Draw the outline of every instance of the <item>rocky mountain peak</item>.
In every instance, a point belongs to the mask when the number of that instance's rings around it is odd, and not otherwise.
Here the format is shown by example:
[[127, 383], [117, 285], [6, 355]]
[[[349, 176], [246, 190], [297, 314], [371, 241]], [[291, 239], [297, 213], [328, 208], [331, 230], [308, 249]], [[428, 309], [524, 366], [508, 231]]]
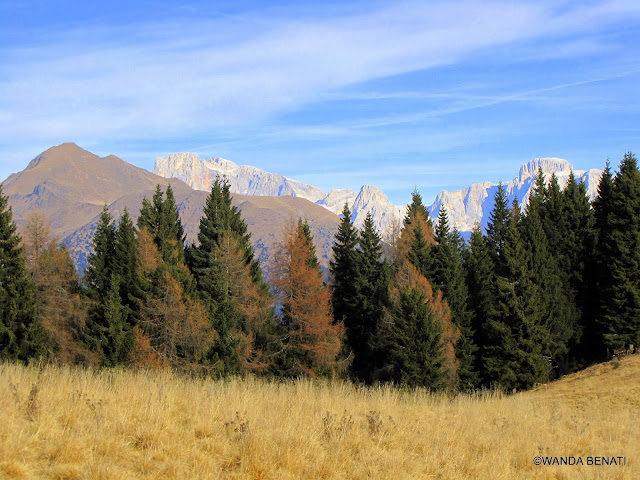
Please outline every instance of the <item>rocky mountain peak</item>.
[[229, 160], [222, 158], [218, 157], [214, 157], [207, 162], [207, 166], [213, 170], [225, 172], [230, 174], [235, 173], [238, 169], [238, 165]]
[[572, 168], [571, 164], [566, 160], [559, 158], [550, 157], [546, 158], [536, 158], [525, 164], [520, 168], [518, 177], [521, 182], [531, 177], [535, 177], [540, 167], [543, 172], [549, 176], [554, 173], [557, 174], [561, 172], [569, 172]]
[[407, 208], [404, 206], [396, 206], [391, 203], [383, 192], [375, 187], [366, 185], [363, 186], [355, 199], [351, 208], [355, 225], [360, 228], [363, 225], [367, 214], [370, 213], [375, 223], [383, 236], [390, 233], [395, 222], [401, 222]]

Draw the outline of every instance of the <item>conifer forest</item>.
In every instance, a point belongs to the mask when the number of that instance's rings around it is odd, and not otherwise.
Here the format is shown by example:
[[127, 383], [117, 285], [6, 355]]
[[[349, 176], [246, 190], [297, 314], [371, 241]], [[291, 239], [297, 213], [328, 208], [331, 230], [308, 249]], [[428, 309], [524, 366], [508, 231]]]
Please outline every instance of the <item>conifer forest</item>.
[[113, 219], [105, 206], [93, 238], [93, 250], [81, 279], [64, 247], [50, 237], [47, 219], [35, 212], [27, 220], [19, 236], [7, 198], [0, 189], [0, 359], [27, 363], [36, 360], [68, 365], [163, 369], [216, 378], [249, 375], [271, 378], [344, 378], [363, 385], [384, 384], [463, 392], [493, 387], [508, 392], [526, 390], [640, 345], [640, 174], [635, 156], [627, 152], [614, 173], [608, 162], [594, 201], [590, 203], [585, 186], [572, 176], [563, 190], [554, 175], [546, 179], [540, 169], [528, 205], [508, 204], [504, 186], [499, 185], [486, 232], [476, 227], [467, 241], [450, 225], [445, 207], [440, 210], [437, 222], [431, 220], [417, 190], [397, 232], [385, 241], [369, 216], [360, 231], [353, 226], [349, 209], [345, 204], [328, 269], [322, 269], [306, 219], [290, 222], [266, 279], [254, 253], [246, 225], [238, 209], [232, 205], [229, 185], [223, 177], [214, 181], [199, 224], [198, 242], [188, 245], [172, 189], [158, 186], [152, 198], [143, 200], [135, 225], [128, 211]]

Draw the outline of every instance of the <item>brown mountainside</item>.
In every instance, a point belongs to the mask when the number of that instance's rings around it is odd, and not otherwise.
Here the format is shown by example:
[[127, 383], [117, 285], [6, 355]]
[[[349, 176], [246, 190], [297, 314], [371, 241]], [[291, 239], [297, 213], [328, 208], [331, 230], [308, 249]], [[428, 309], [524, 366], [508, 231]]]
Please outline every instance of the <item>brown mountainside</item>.
[[[66, 244], [79, 269], [83, 271], [91, 246], [91, 240], [102, 207], [106, 204], [114, 218], [118, 218], [126, 207], [133, 218], [137, 218], [143, 197], [151, 198], [157, 184], [165, 188], [169, 183], [173, 188], [188, 242], [195, 241], [207, 192], [193, 190], [179, 179], [167, 179], [130, 164], [113, 155], [101, 158], [72, 143], [67, 143], [51, 148], [34, 159], [24, 171], [12, 175], [2, 183], [4, 194], [8, 195], [16, 223], [20, 226], [30, 210], [39, 209], [48, 217], [52, 227], [52, 235]], [[328, 264], [331, 246], [339, 221], [337, 216], [323, 208], [304, 199], [291, 197], [265, 197], [236, 195], [232, 199], [241, 211], [251, 233], [256, 253], [267, 270], [271, 255], [282, 237], [282, 229], [286, 222], [302, 217], [307, 219], [311, 227], [322, 262]]]

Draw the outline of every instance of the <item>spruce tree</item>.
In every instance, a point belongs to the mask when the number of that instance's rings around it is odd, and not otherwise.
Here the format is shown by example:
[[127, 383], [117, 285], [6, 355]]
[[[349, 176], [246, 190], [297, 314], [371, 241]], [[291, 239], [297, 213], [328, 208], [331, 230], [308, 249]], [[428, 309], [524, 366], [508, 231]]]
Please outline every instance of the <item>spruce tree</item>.
[[134, 338], [133, 335], [133, 327], [129, 320], [131, 313], [130, 307], [122, 303], [120, 291], [120, 277], [115, 273], [111, 276], [109, 289], [103, 301], [101, 314], [104, 316], [101, 320], [102, 340], [100, 348], [104, 356], [103, 362], [105, 366], [115, 366], [123, 363], [128, 359], [128, 355], [133, 347]]
[[585, 329], [582, 341], [582, 352], [588, 360], [599, 360], [605, 357], [606, 348], [600, 321], [602, 306], [605, 301], [605, 291], [610, 288], [610, 281], [608, 273], [608, 259], [606, 251], [603, 247], [612, 232], [610, 222], [613, 206], [612, 200], [613, 182], [613, 175], [611, 170], [608, 158], [598, 186], [598, 194], [593, 203], [593, 227], [591, 231], [591, 241], [589, 247], [590, 254], [586, 266], [586, 278], [588, 297], [586, 302]]
[[242, 252], [244, 264], [250, 269], [252, 281], [262, 293], [266, 293], [267, 287], [262, 278], [259, 262], [255, 259], [247, 227], [236, 207], [232, 206], [229, 182], [218, 177], [214, 182], [203, 211], [203, 216], [200, 221], [198, 237], [199, 245], [191, 248], [188, 258], [190, 268], [196, 281], [200, 298], [208, 308], [211, 324], [218, 334], [215, 345], [208, 356], [208, 360], [218, 374], [223, 375], [238, 373], [241, 369], [237, 350], [238, 344], [237, 330], [243, 327], [243, 315], [236, 306], [228, 273], [225, 269], [222, 252], [233, 250], [234, 244]]
[[134, 227], [126, 209], [120, 219], [117, 229], [105, 204], [99, 219], [98, 224], [93, 240], [93, 252], [89, 255], [85, 281], [88, 296], [93, 300], [83, 337], [84, 342], [90, 349], [101, 355], [104, 365], [113, 366], [126, 361], [128, 352], [133, 346], [133, 326], [137, 321], [136, 316], [144, 296], [138, 271], [139, 261]]
[[330, 268], [332, 291], [332, 302], [334, 319], [335, 323], [343, 322], [347, 331], [347, 338], [356, 312], [356, 280], [358, 272], [356, 248], [358, 241], [358, 235], [357, 231], [351, 222], [351, 213], [346, 203], [342, 212], [342, 217], [332, 249], [334, 258], [330, 261]]
[[88, 257], [88, 264], [84, 278], [88, 293], [91, 298], [99, 303], [105, 298], [111, 284], [111, 276], [114, 271], [114, 267], [113, 263], [115, 256], [115, 227], [111, 216], [105, 204], [102, 211], [92, 241], [93, 247], [93, 251]]
[[306, 219], [299, 218], [298, 223], [298, 229], [301, 234], [304, 238], [308, 247], [310, 248], [311, 254], [309, 257], [308, 262], [310, 268], [318, 270], [319, 274], [321, 274], [320, 268], [320, 264], [317, 257], [314, 243], [310, 228]]
[[413, 189], [415, 190], [411, 193], [412, 201], [410, 205], [408, 206], [406, 215], [403, 222], [403, 226], [406, 227], [414, 223], [416, 217], [420, 217], [424, 219], [428, 224], [431, 228], [432, 223], [427, 209], [424, 204], [421, 196], [417, 189]]
[[5, 359], [26, 361], [27, 359], [44, 355], [44, 332], [37, 317], [35, 297], [35, 286], [25, 266], [25, 261], [20, 244], [21, 238], [16, 232], [16, 226], [12, 218], [12, 211], [8, 204], [8, 198], [3, 193], [0, 184], [0, 359]]
[[494, 304], [489, 318], [485, 325], [486, 344], [484, 350], [483, 362], [487, 378], [492, 385], [499, 386], [507, 390], [528, 388], [547, 379], [550, 369], [550, 359], [546, 355], [549, 349], [550, 335], [543, 324], [542, 297], [539, 288], [531, 280], [528, 270], [525, 249], [519, 231], [520, 217], [516, 203], [514, 203], [502, 249], [501, 260], [504, 266], [503, 274], [497, 276]]
[[409, 246], [409, 258], [411, 262], [420, 272], [423, 276], [433, 278], [433, 258], [431, 254], [432, 245], [428, 242], [427, 237], [422, 225], [420, 223], [416, 223], [414, 227]]
[[557, 177], [552, 173], [548, 186], [540, 193], [541, 199], [540, 214], [543, 222], [543, 226], [551, 252], [555, 252], [558, 256], [561, 266], [563, 262], [561, 251], [562, 249], [563, 238], [565, 234], [564, 229], [563, 204], [563, 196], [558, 183]]
[[[560, 252], [562, 260], [560, 271], [566, 272], [564, 286], [568, 300], [575, 314], [576, 321], [573, 338], [569, 341], [570, 361], [583, 364], [586, 357], [582, 344], [590, 344], [590, 327], [588, 306], [589, 300], [589, 284], [588, 280], [590, 255], [593, 247], [593, 212], [584, 182], [577, 183], [572, 171], [567, 185], [562, 193], [563, 214], [562, 212], [564, 234]], [[583, 339], [586, 334], [587, 338]]]
[[177, 265], [184, 261], [185, 255], [184, 246], [185, 234], [172, 189], [169, 184], [164, 195], [159, 184], [157, 186], [151, 202], [145, 197], [142, 202], [142, 206], [137, 223], [139, 229], [146, 228], [152, 235], [165, 263], [172, 265]]
[[585, 268], [586, 260], [589, 254], [589, 246], [592, 242], [591, 238], [594, 219], [585, 183], [577, 182], [572, 171], [567, 184], [562, 194], [563, 222], [564, 232], [562, 246], [565, 267], [562, 269], [569, 272], [569, 283], [578, 299], [577, 303], [581, 311], [584, 307], [585, 295]]
[[356, 288], [356, 321], [351, 323], [351, 330], [347, 332], [349, 344], [354, 354], [352, 368], [355, 378], [370, 383], [372, 372], [376, 368], [375, 335], [379, 329], [389, 302], [390, 267], [382, 257], [382, 239], [375, 226], [372, 215], [368, 212], [361, 232], [357, 251], [358, 261], [358, 273], [355, 278]]
[[460, 384], [461, 388], [468, 390], [475, 388], [479, 382], [477, 373], [475, 369], [475, 359], [477, 348], [473, 340], [474, 332], [472, 325], [472, 314], [468, 304], [468, 291], [463, 263], [463, 252], [464, 242], [456, 229], [450, 230], [446, 208], [442, 206], [439, 215], [438, 223], [435, 229], [435, 239], [437, 243], [431, 247], [430, 252], [432, 271], [427, 273], [426, 277], [436, 289], [441, 290], [451, 309], [452, 320], [460, 331], [460, 337], [456, 346], [456, 355], [460, 364], [459, 370]]
[[[130, 311], [134, 314], [140, 310], [144, 295], [141, 284], [141, 280], [139, 270], [139, 260], [136, 236], [136, 232], [130, 217], [126, 208], [120, 218], [117, 229], [115, 233], [113, 267], [113, 272], [118, 278], [120, 297], [123, 305], [126, 305]], [[128, 319], [129, 323], [135, 323], [134, 319]]]
[[487, 240], [496, 272], [499, 275], [504, 275], [506, 268], [506, 263], [504, 259], [504, 245], [508, 230], [510, 225], [511, 213], [508, 206], [508, 201], [505, 188], [503, 184], [499, 182], [494, 198], [494, 206], [489, 216], [489, 220], [487, 228]]
[[184, 261], [184, 245], [185, 235], [171, 185], [168, 185], [166, 189], [166, 197], [162, 205], [161, 211], [160, 234], [163, 246], [161, 250], [165, 261], [175, 265]]
[[99, 218], [98, 224], [92, 240], [93, 250], [88, 257], [88, 265], [85, 272], [84, 281], [86, 288], [86, 293], [92, 301], [86, 326], [83, 332], [83, 340], [87, 347], [101, 356], [103, 363], [106, 358], [108, 340], [107, 335], [108, 326], [106, 322], [105, 313], [107, 296], [113, 285], [114, 266], [113, 261], [115, 257], [115, 227], [110, 213], [105, 205]]
[[418, 193], [414, 191], [401, 234], [393, 256], [397, 260], [392, 267], [394, 274], [390, 290], [390, 303], [376, 335], [376, 368], [371, 378], [375, 381], [391, 381], [407, 385], [438, 389], [444, 386], [458, 387], [458, 363], [455, 357], [454, 344], [461, 334], [451, 319], [451, 311], [441, 292], [434, 289], [424, 274], [432, 272], [432, 253], [435, 243], [432, 226], [427, 217], [427, 212]]
[[599, 232], [598, 248], [603, 259], [602, 284], [602, 294], [598, 316], [598, 321], [605, 347], [611, 351], [632, 344], [637, 345], [640, 341], [640, 174], [635, 156], [629, 152], [624, 155], [618, 171], [613, 180], [613, 186], [611, 194], [611, 209], [606, 222], [607, 230]]
[[[567, 373], [567, 361], [568, 345], [575, 336], [577, 319], [575, 306], [568, 295], [568, 276], [561, 268], [561, 247], [559, 243], [551, 250], [548, 238], [544, 228], [545, 221], [548, 217], [555, 218], [556, 226], [563, 221], [562, 211], [555, 212], [547, 203], [548, 201], [543, 172], [540, 168], [536, 177], [535, 186], [529, 200], [529, 204], [520, 224], [524, 249], [526, 253], [526, 263], [530, 280], [541, 293], [540, 303], [540, 312], [542, 316], [542, 323], [549, 333], [550, 339], [545, 355], [551, 358], [557, 373]], [[561, 208], [562, 203], [558, 200], [553, 208]], [[552, 178], [551, 191], [557, 183]]]
[[471, 322], [474, 343], [478, 349], [475, 361], [475, 371], [479, 372], [480, 379], [483, 383], [488, 384], [487, 379], [483, 377], [485, 369], [481, 359], [487, 357], [485, 350], [489, 344], [484, 326], [493, 313], [494, 305], [494, 296], [496, 281], [493, 259], [487, 239], [482, 235], [479, 225], [475, 224], [469, 240], [469, 247], [466, 252], [464, 264], [466, 275], [466, 282], [469, 294], [469, 307], [472, 313]]
[[404, 385], [412, 387], [423, 387], [432, 390], [437, 390], [444, 387], [444, 354], [442, 342], [442, 325], [435, 319], [433, 311], [424, 293], [417, 288], [405, 288], [400, 291], [399, 300], [392, 312], [393, 328], [389, 334], [392, 340], [388, 357], [388, 361], [391, 367], [387, 378], [399, 385]]

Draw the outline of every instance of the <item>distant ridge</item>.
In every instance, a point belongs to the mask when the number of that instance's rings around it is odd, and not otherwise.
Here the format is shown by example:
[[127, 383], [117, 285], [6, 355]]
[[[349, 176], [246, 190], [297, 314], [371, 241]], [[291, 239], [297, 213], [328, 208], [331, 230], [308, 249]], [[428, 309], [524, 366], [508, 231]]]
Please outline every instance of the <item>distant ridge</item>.
[[[447, 209], [450, 224], [454, 226], [461, 232], [468, 234], [477, 222], [483, 230], [487, 227], [489, 215], [494, 205], [494, 198], [498, 184], [490, 182], [475, 183], [464, 189], [452, 192], [443, 191], [438, 194], [433, 204], [427, 208], [432, 218], [436, 219], [442, 205]], [[572, 167], [568, 161], [558, 158], [536, 158], [525, 164], [519, 170], [518, 175], [515, 179], [502, 183], [505, 187], [509, 204], [516, 198], [522, 209], [526, 208], [528, 200], [535, 183], [535, 177], [539, 168], [544, 172], [546, 181], [550, 181], [552, 174], [556, 175], [560, 187], [564, 188], [572, 171]], [[602, 170], [592, 169], [587, 171], [573, 170], [574, 175], [578, 182], [583, 181], [587, 188], [587, 193], [592, 200], [597, 196], [597, 188], [602, 175]]]
[[[234, 204], [240, 208], [251, 232], [257, 255], [267, 271], [275, 247], [280, 240], [284, 224], [303, 216], [309, 221], [322, 263], [328, 265], [339, 213], [346, 202], [350, 205], [357, 226], [361, 226], [367, 214], [371, 213], [379, 229], [387, 234], [404, 218], [406, 207], [392, 205], [384, 193], [372, 186], [363, 186], [358, 194], [350, 190], [333, 190], [327, 194], [316, 188], [276, 174], [270, 174], [253, 167], [240, 167], [225, 159], [203, 162], [194, 154], [180, 154], [158, 159], [155, 170], [171, 178], [158, 175], [132, 165], [113, 155], [99, 157], [73, 143], [65, 143], [51, 148], [34, 158], [23, 171], [12, 175], [3, 182], [3, 191], [9, 198], [16, 222], [21, 225], [29, 211], [39, 209], [50, 219], [53, 235], [67, 245], [77, 267], [82, 271], [91, 248], [92, 236], [101, 210], [106, 203], [114, 218], [118, 218], [126, 207], [135, 220], [144, 196], [151, 197], [158, 183], [164, 189], [169, 183], [174, 191], [188, 241], [195, 241], [204, 202], [208, 192], [192, 188], [174, 174], [183, 176], [202, 188], [222, 172], [235, 183], [235, 189], [242, 189], [246, 194], [234, 193]], [[466, 236], [476, 222], [485, 229], [498, 185], [491, 182], [480, 182], [455, 192], [442, 191], [427, 209], [434, 220], [443, 204], [447, 209], [451, 224]], [[572, 166], [566, 160], [555, 158], [540, 158], [531, 161], [521, 167], [516, 178], [504, 183], [510, 201], [516, 197], [524, 209], [528, 200], [538, 168], [542, 168], [547, 180], [555, 173], [561, 186], [566, 185]], [[595, 198], [602, 170], [574, 171], [577, 179], [585, 182], [589, 196]], [[273, 195], [267, 196], [258, 195], [265, 190]]]
[[[98, 218], [103, 206], [107, 205], [114, 219], [118, 219], [126, 207], [135, 221], [139, 212], [143, 196], [151, 198], [158, 183], [164, 190], [170, 183], [174, 192], [188, 241], [195, 241], [201, 215], [207, 192], [194, 190], [177, 178], [167, 179], [130, 164], [115, 156], [99, 157], [72, 143], [66, 143], [47, 150], [31, 161], [26, 169], [7, 178], [3, 183], [4, 194], [8, 195], [16, 222], [20, 227], [29, 211], [40, 209], [51, 222], [53, 236], [66, 244], [79, 271], [84, 269]], [[324, 264], [328, 264], [331, 241], [340, 221], [336, 215], [317, 205], [301, 198], [283, 197], [264, 197], [233, 195], [233, 203], [240, 208], [251, 233], [257, 255], [268, 271], [271, 255], [280, 238], [284, 224], [301, 216], [307, 219], [318, 244], [318, 254]]]
[[315, 203], [338, 215], [347, 203], [352, 211], [352, 218], [356, 226], [361, 227], [364, 223], [367, 213], [371, 213], [378, 229], [384, 233], [390, 232], [394, 221], [400, 221], [404, 217], [405, 206], [393, 206], [382, 191], [374, 187], [366, 185], [357, 193], [349, 189], [338, 189], [326, 193], [317, 188], [275, 173], [267, 172], [251, 166], [239, 166], [228, 160], [217, 157], [205, 160], [193, 153], [175, 153], [165, 157], [157, 157], [155, 164], [154, 173], [167, 178], [178, 178], [196, 190], [208, 191], [216, 176], [226, 176], [232, 192], [252, 196], [287, 196], [303, 198]]
[[[191, 153], [178, 153], [156, 159], [154, 173], [167, 178], [179, 178], [196, 190], [208, 190], [215, 177], [224, 175], [230, 181], [232, 192], [257, 196], [266, 195], [289, 196], [305, 198], [337, 214], [341, 212], [345, 203], [349, 204], [355, 226], [361, 227], [367, 214], [371, 214], [377, 227], [386, 236], [392, 232], [394, 223], [402, 222], [406, 212], [406, 206], [393, 205], [382, 191], [372, 186], [364, 185], [357, 194], [351, 190], [331, 190], [328, 194], [312, 186], [250, 166], [239, 166], [228, 160], [216, 157], [206, 161]], [[463, 190], [452, 192], [442, 191], [428, 208], [429, 214], [436, 221], [442, 204], [447, 210], [451, 225], [464, 234], [469, 234], [477, 222], [483, 229], [487, 226], [489, 214], [493, 207], [493, 198], [497, 189], [497, 183], [487, 181], [473, 184]], [[566, 160], [552, 157], [534, 159], [520, 167], [517, 177], [504, 183], [510, 202], [516, 197], [522, 208], [526, 206], [538, 168], [542, 168], [547, 180], [555, 173], [562, 188], [566, 184], [573, 166]], [[577, 180], [585, 182], [590, 198], [595, 198], [598, 184], [602, 174], [601, 170], [592, 169], [588, 171], [574, 171]]]

